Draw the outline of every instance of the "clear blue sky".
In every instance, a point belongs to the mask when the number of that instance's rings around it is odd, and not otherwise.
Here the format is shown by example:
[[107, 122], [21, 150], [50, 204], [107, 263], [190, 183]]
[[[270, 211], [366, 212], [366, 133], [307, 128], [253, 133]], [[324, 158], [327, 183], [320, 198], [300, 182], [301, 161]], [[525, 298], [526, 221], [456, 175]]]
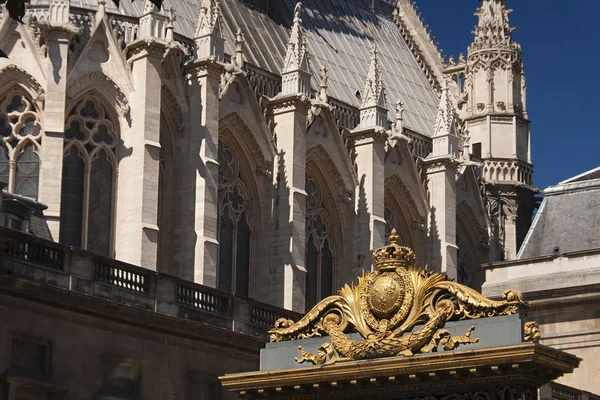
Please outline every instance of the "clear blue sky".
[[[554, 0], [507, 0], [507, 7], [514, 10], [510, 17], [510, 22], [516, 29], [513, 33], [514, 40], [521, 44], [527, 83], [527, 109], [531, 124], [532, 156], [534, 167], [534, 185], [542, 189], [567, 178], [600, 166], [600, 66], [600, 0], [581, 0], [571, 3]], [[465, 52], [473, 37], [471, 33], [477, 21], [473, 14], [480, 4], [478, 0], [416, 0], [417, 5], [445, 54], [458, 56], [459, 52]]]

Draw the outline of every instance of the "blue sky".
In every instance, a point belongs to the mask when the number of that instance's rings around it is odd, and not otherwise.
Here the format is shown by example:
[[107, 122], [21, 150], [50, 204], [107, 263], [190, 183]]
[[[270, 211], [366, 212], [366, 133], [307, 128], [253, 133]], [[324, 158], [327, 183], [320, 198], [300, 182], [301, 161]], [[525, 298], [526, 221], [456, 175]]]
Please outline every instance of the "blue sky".
[[[597, 17], [600, 13], [600, 0], [581, 0], [569, 4], [555, 0], [507, 0], [507, 7], [514, 10], [510, 17], [510, 22], [516, 29], [513, 33], [514, 40], [521, 44], [527, 83], [527, 108], [531, 124], [532, 156], [534, 167], [534, 185], [541, 189], [600, 165], [600, 107], [600, 21]], [[473, 14], [480, 4], [478, 0], [417, 0], [418, 11], [422, 13], [445, 54], [458, 56], [459, 52], [465, 51], [472, 38], [472, 30], [477, 21]]]

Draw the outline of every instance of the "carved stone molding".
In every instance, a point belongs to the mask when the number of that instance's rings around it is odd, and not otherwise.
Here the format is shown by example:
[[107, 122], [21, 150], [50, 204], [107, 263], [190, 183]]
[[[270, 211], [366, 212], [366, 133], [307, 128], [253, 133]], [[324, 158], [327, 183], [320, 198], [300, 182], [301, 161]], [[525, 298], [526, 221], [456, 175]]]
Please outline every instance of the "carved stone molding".
[[271, 171], [273, 161], [265, 157], [261, 148], [255, 138], [253, 133], [237, 113], [232, 113], [221, 119], [219, 123], [220, 131], [220, 135], [228, 136], [229, 132], [236, 132], [232, 134], [237, 136], [236, 141], [240, 143], [247, 150], [249, 155], [257, 167], [266, 170]]
[[417, 205], [410, 191], [398, 175], [395, 174], [385, 179], [385, 188], [398, 195], [400, 201], [407, 207], [408, 215], [413, 217], [413, 222], [419, 222], [426, 216], [419, 213]]
[[69, 101], [73, 102], [83, 94], [91, 90], [97, 90], [105, 93], [110, 100], [114, 101], [117, 110], [125, 117], [129, 117], [131, 107], [126, 95], [119, 86], [111, 78], [99, 71], [95, 71], [81, 77], [67, 85], [67, 97]]
[[2, 74], [2, 84], [0, 88], [0, 91], [4, 91], [8, 87], [14, 84], [18, 84], [31, 91], [32, 97], [34, 101], [43, 103], [45, 95], [45, 92], [41, 84], [28, 72], [22, 68], [14, 64], [11, 64], [0, 70]]
[[[338, 169], [326, 149], [321, 145], [317, 145], [307, 151], [306, 163], [318, 160], [317, 162], [319, 166], [324, 168], [322, 175], [326, 176], [329, 181], [333, 184], [332, 187], [340, 186], [343, 184], [344, 180]], [[351, 188], [345, 187], [340, 190], [340, 201], [345, 201], [349, 197], [351, 198], [353, 194]]]

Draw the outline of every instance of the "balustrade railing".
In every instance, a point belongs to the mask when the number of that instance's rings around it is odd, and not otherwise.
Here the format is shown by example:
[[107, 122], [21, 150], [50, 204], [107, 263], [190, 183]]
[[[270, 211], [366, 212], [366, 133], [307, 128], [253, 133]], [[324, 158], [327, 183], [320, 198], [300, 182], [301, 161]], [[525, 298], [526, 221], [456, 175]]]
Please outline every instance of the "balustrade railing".
[[191, 285], [177, 284], [177, 302], [181, 304], [193, 307], [205, 311], [225, 316], [229, 315], [230, 309], [230, 297], [225, 293], [214, 290], [210, 290], [210, 288], [203, 288], [198, 285]]
[[64, 250], [53, 248], [40, 243], [20, 241], [17, 242], [8, 244], [4, 252], [5, 255], [12, 258], [40, 265], [44, 267], [59, 270], [63, 270], [64, 254]]
[[95, 266], [95, 279], [102, 282], [121, 288], [141, 293], [147, 294], [149, 285], [149, 274], [137, 271], [127, 267], [123, 267], [97, 262]]
[[247, 334], [266, 338], [268, 329], [272, 327], [276, 320], [283, 317], [298, 320], [299, 314], [250, 299], [239, 298], [230, 293], [108, 258], [102, 257], [84, 250], [41, 239], [24, 233], [0, 227], [0, 275], [4, 274], [12, 276], [17, 279], [25, 279], [100, 298], [128, 306], [209, 324]]

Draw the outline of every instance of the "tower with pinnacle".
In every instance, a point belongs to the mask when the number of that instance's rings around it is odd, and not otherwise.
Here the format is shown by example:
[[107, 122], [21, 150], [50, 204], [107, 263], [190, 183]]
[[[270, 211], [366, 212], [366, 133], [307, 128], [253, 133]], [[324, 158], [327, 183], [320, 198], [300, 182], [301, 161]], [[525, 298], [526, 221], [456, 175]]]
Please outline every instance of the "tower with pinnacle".
[[475, 160], [480, 159], [483, 164], [483, 178], [486, 195], [486, 205], [491, 224], [491, 261], [514, 259], [530, 225], [533, 208], [532, 166], [530, 148], [530, 127], [526, 107], [526, 89], [520, 45], [513, 41], [511, 27], [508, 20], [512, 10], [506, 8], [506, 0], [481, 0], [482, 4], [475, 14], [478, 18], [478, 23], [473, 32], [475, 37], [468, 49], [468, 56], [464, 63], [464, 83], [459, 83], [459, 115], [464, 122], [469, 138], [470, 152]]

